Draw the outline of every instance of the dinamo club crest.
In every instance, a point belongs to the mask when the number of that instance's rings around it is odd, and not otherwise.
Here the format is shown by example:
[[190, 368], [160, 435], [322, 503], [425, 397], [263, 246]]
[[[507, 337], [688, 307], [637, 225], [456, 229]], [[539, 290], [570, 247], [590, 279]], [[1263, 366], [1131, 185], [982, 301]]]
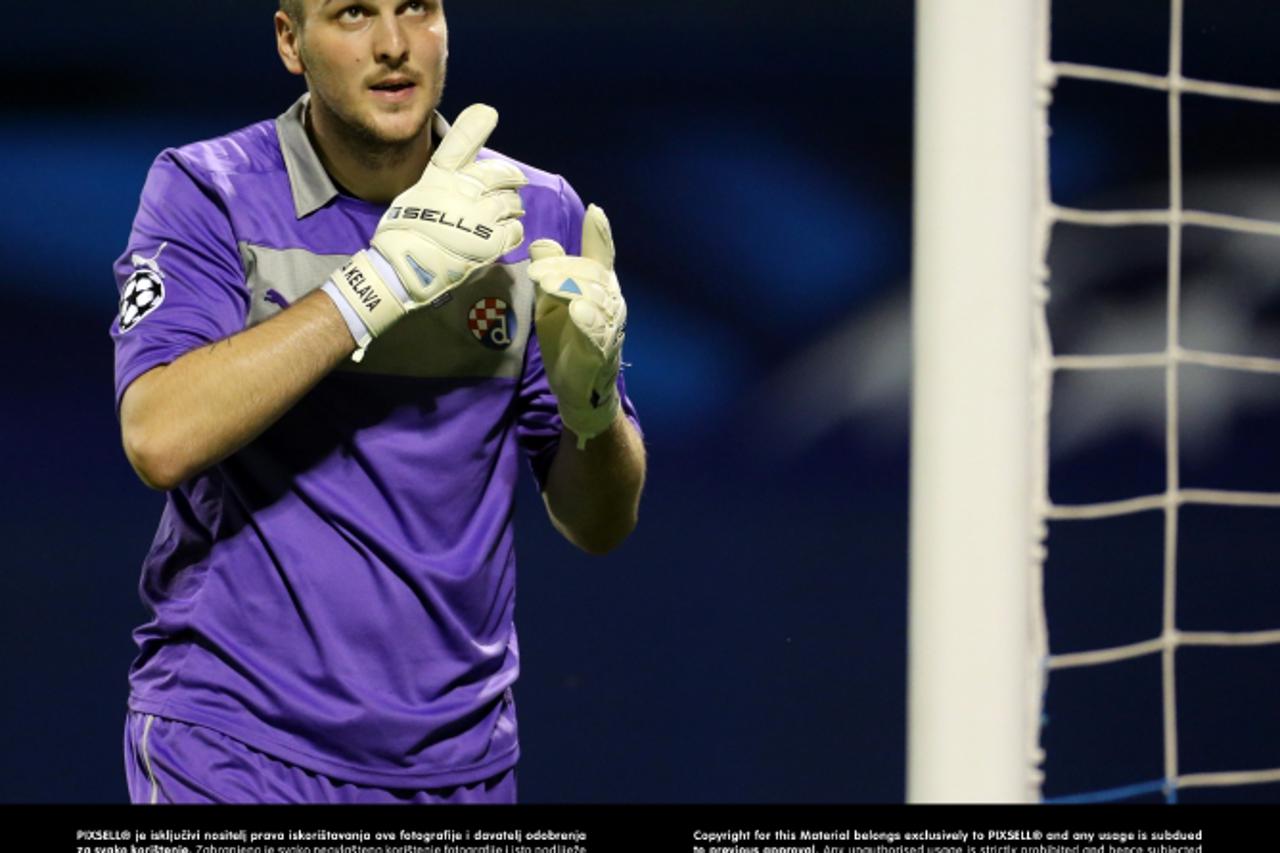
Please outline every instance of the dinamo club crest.
[[480, 300], [473, 305], [468, 314], [468, 327], [474, 337], [487, 348], [498, 350], [505, 350], [510, 346], [516, 333], [516, 314], [501, 298], [489, 297]]

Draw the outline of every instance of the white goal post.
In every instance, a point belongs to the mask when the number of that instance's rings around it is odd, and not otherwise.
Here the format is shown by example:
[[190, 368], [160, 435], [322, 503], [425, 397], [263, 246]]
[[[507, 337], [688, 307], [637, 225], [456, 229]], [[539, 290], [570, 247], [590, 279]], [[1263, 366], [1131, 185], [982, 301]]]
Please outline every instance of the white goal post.
[[1037, 148], [1041, 143], [1036, 119], [1037, 21], [1041, 5], [1033, 0], [917, 0], [913, 285], [913, 345], [907, 797], [910, 802], [1028, 802], [1038, 800], [1036, 667], [1029, 566], [1038, 545], [1033, 530], [1032, 418], [1033, 296], [1035, 289]]

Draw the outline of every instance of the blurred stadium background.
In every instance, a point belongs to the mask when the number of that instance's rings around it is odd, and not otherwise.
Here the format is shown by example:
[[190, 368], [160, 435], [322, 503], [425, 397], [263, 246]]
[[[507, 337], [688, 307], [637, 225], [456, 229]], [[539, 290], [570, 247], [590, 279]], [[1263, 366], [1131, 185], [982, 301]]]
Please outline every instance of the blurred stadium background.
[[[627, 383], [644, 421], [652, 468], [639, 531], [620, 552], [602, 561], [579, 556], [551, 531], [531, 482], [520, 501], [521, 796], [531, 802], [900, 802], [904, 792], [912, 52], [911, 2], [597, 2], [448, 0], [452, 51], [445, 114], [482, 99], [502, 113], [493, 147], [566, 176], [612, 217], [630, 315]], [[152, 536], [162, 499], [139, 484], [121, 453], [111, 394], [112, 261], [122, 250], [147, 168], [158, 151], [278, 115], [302, 89], [275, 58], [269, 0], [168, 4], [120, 0], [23, 8], [19, 36], [1, 53], [4, 271], [0, 283], [12, 362], [3, 399], [4, 489], [0, 511], [5, 750], [0, 802], [123, 802], [120, 746], [139, 565]], [[1054, 110], [1053, 191], [1061, 203], [1098, 207], [1167, 204], [1163, 96], [1075, 84], [1061, 87]], [[1158, 663], [1146, 660], [1050, 680], [1049, 795], [1159, 777]], [[1160, 519], [1138, 518], [1050, 532], [1050, 642], [1089, 644], [1159, 629]], [[1163, 389], [1156, 375], [1062, 389], [1055, 418], [1054, 499], [1126, 497], [1163, 488]], [[1135, 351], [1163, 345], [1163, 240], [1064, 232], [1055, 242], [1053, 321], [1066, 342]], [[1202, 511], [1185, 522], [1187, 614], [1213, 628], [1280, 627], [1274, 527], [1267, 511]], [[1277, 379], [1243, 375], [1193, 382], [1184, 392], [1187, 484], [1280, 490]], [[1187, 237], [1188, 329], [1255, 355], [1280, 353], [1280, 244], [1201, 233]], [[1224, 103], [1186, 105], [1187, 205], [1280, 220], [1275, 168], [1280, 109]], [[1278, 766], [1276, 651], [1258, 650], [1245, 664], [1213, 662], [1202, 684], [1187, 683], [1186, 759], [1246, 767]], [[1258, 0], [1190, 0], [1185, 73], [1204, 79], [1279, 86], [1280, 10]], [[1162, 72], [1167, 64], [1167, 0], [1058, 0], [1054, 57]], [[1206, 794], [1230, 799], [1277, 798], [1265, 788]], [[582, 125], [581, 138], [552, 129]]]

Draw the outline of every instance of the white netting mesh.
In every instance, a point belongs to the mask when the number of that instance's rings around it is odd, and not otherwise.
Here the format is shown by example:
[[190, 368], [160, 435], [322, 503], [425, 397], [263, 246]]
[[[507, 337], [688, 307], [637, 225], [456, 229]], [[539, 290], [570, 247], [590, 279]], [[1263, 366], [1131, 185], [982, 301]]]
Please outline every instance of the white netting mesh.
[[[1163, 76], [1119, 69], [1052, 61], [1050, 34], [1051, 0], [1040, 0], [1039, 114], [1041, 135], [1037, 181], [1036, 257], [1042, 262], [1036, 273], [1038, 304], [1035, 337], [1035, 435], [1038, 458], [1033, 462], [1033, 485], [1040, 542], [1044, 542], [1050, 521], [1087, 521], [1145, 512], [1162, 512], [1164, 521], [1162, 631], [1144, 641], [1071, 653], [1054, 653], [1044, 607], [1044, 547], [1037, 548], [1032, 596], [1037, 617], [1033, 633], [1045, 668], [1033, 676], [1034, 708], [1043, 707], [1045, 671], [1106, 665], [1150, 655], [1160, 655], [1163, 727], [1163, 779], [1063, 797], [1077, 801], [1122, 799], [1159, 790], [1172, 802], [1181, 788], [1255, 784], [1280, 781], [1280, 768], [1185, 774], [1180, 772], [1177, 691], [1175, 661], [1180, 649], [1195, 646], [1239, 647], [1280, 644], [1280, 630], [1237, 632], [1180, 630], [1177, 618], [1179, 509], [1194, 504], [1236, 507], [1280, 507], [1280, 494], [1239, 491], [1183, 488], [1180, 481], [1179, 368], [1190, 364], [1221, 370], [1280, 374], [1280, 359], [1185, 349], [1180, 342], [1183, 228], [1194, 227], [1280, 237], [1280, 223], [1183, 208], [1182, 97], [1187, 94], [1280, 105], [1280, 91], [1189, 79], [1182, 75], [1184, 0], [1170, 0], [1169, 69]], [[1100, 228], [1162, 225], [1168, 229], [1166, 345], [1163, 351], [1125, 355], [1054, 356], [1046, 307], [1051, 287], [1048, 253], [1055, 223]], [[1049, 419], [1054, 377], [1068, 371], [1110, 371], [1136, 368], [1163, 369], [1165, 392], [1165, 491], [1113, 501], [1071, 505], [1054, 504], [1049, 491]], [[1168, 109], [1169, 205], [1167, 209], [1106, 211], [1074, 209], [1055, 204], [1050, 190], [1048, 149], [1053, 87], [1066, 78], [1167, 92]]]

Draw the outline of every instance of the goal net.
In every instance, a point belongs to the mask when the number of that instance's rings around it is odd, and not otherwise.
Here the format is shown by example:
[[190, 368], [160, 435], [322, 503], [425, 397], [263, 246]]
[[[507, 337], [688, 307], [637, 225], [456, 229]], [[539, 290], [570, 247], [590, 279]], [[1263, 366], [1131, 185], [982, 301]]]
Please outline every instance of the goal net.
[[[1251, 670], [1229, 654], [1280, 648], [1280, 629], [1241, 624], [1233, 607], [1188, 622], [1178, 553], [1186, 548], [1189, 512], [1248, 512], [1280, 508], [1280, 492], [1185, 482], [1189, 419], [1204, 419], [1204, 393], [1188, 411], [1187, 388], [1228, 387], [1233, 377], [1280, 374], [1280, 358], [1249, 351], [1244, 342], [1189, 333], [1187, 242], [1199, 232], [1268, 241], [1280, 236], [1280, 217], [1199, 208], [1186, 203], [1182, 123], [1188, 98], [1280, 105], [1280, 90], [1184, 76], [1185, 0], [1167, 0], [1167, 67], [1157, 71], [1066, 61], [1052, 55], [1051, 15], [1071, 15], [1074, 4], [1060, 0], [918, 0], [915, 223], [913, 286], [914, 365], [911, 536], [908, 797], [911, 801], [1034, 802], [1049, 788], [1060, 801], [1112, 801], [1154, 796], [1173, 802], [1186, 789], [1280, 782], [1280, 770], [1232, 755], [1237, 767], [1198, 748], [1198, 767], [1184, 767], [1178, 700], [1198, 706], [1241, 697], [1204, 697], [1178, 682], [1187, 660], [1209, 649], [1224, 655], [1198, 662], [1211, 668]], [[1050, 165], [1055, 96], [1067, 83], [1113, 88], [1157, 97], [1167, 133], [1160, 146], [1167, 171], [1159, 205], [1073, 204], [1054, 197]], [[1105, 275], [1081, 268], [1079, 257], [1149, 256], [1161, 241], [1159, 329], [1137, 322], [1104, 339], [1128, 342], [1056, 349], [1055, 342], [1073, 337], [1056, 326], [1052, 306], [1074, 280]], [[1115, 684], [1152, 694], [1131, 703], [1150, 713], [1144, 731], [1157, 733], [1158, 766], [1117, 780], [1079, 774], [1080, 784], [1045, 786], [1045, 753], [1064, 713], [1090, 716], [1077, 730], [1123, 731], [1105, 722], [1119, 704], [1109, 694]], [[1145, 406], [1159, 422], [1159, 475], [1116, 497], [1064, 493], [1052, 457], [1088, 431], [1088, 422], [1131, 415]], [[1053, 596], [1061, 574], [1080, 576], [1097, 567], [1151, 574], [1150, 602], [1106, 602], [1109, 578], [1071, 606], [1097, 608], [1083, 630], [1055, 631]], [[1067, 702], [1046, 721], [1046, 700], [1061, 682], [1065, 695], [1093, 684], [1093, 702]], [[1122, 536], [1154, 535], [1156, 556], [1126, 558]], [[1089, 383], [1110, 388], [1088, 412], [1058, 418], [1057, 410], [1080, 406]], [[1104, 320], [1114, 326], [1146, 314], [1111, 310]], [[1103, 253], [1085, 234], [1106, 234], [1112, 248]], [[1145, 734], [1129, 747], [1147, 748]], [[1252, 711], [1273, 717], [1275, 706]]]

